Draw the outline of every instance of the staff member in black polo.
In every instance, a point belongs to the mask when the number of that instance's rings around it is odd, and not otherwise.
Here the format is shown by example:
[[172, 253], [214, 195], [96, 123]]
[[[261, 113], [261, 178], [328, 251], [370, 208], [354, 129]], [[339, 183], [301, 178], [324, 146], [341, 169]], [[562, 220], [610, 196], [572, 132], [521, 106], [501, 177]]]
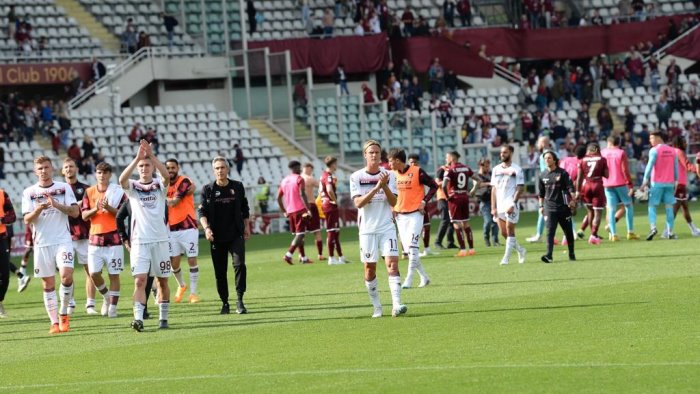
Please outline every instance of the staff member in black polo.
[[545, 263], [551, 263], [553, 259], [553, 248], [557, 224], [561, 226], [565, 234], [568, 245], [570, 261], [575, 261], [573, 228], [571, 219], [576, 205], [574, 185], [566, 171], [559, 167], [559, 159], [555, 152], [547, 151], [543, 156], [547, 168], [539, 180], [539, 208], [545, 219], [547, 232], [547, 254], [542, 256], [541, 260]]
[[218, 293], [222, 302], [221, 315], [230, 313], [228, 284], [227, 275], [228, 254], [232, 254], [237, 296], [236, 310], [237, 314], [246, 314], [247, 310], [243, 302], [243, 296], [246, 290], [245, 240], [250, 238], [249, 222], [249, 206], [242, 183], [228, 178], [229, 166], [227, 159], [219, 156], [213, 159], [212, 166], [216, 180], [202, 189], [201, 203], [198, 210], [201, 224], [204, 229], [206, 239], [211, 242], [211, 255], [215, 272]]
[[4, 190], [0, 189], [0, 318], [5, 318], [6, 314], [3, 303], [9, 285], [10, 259], [10, 239], [8, 230], [16, 220], [16, 215], [11, 201], [8, 195]]

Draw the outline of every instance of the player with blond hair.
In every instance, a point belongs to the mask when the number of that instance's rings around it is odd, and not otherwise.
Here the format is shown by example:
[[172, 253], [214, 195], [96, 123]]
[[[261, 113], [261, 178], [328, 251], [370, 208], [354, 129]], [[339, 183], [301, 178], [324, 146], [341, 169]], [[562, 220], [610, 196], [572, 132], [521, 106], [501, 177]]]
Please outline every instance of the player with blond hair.
[[[51, 321], [50, 334], [70, 331], [70, 318], [68, 314], [69, 303], [73, 296], [73, 279], [74, 253], [68, 217], [75, 218], [81, 213], [71, 187], [66, 183], [53, 181], [54, 169], [50, 159], [44, 155], [34, 159], [34, 172], [38, 180], [36, 184], [24, 189], [22, 199], [22, 212], [25, 224], [32, 226], [34, 245], [34, 276], [42, 279], [44, 305]], [[55, 273], [58, 268], [60, 278], [59, 307], [55, 287]]]

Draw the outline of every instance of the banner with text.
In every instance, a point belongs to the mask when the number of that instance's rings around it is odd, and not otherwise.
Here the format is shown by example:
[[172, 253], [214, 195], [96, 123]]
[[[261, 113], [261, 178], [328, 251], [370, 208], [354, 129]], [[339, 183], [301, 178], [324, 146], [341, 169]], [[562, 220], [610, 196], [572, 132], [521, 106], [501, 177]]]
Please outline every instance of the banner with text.
[[75, 76], [75, 72], [84, 81], [89, 80], [91, 75], [90, 67], [91, 63], [85, 62], [83, 63], [61, 63], [39, 64], [10, 64], [0, 65], [0, 86], [19, 85], [56, 84], [64, 84], [70, 82]]

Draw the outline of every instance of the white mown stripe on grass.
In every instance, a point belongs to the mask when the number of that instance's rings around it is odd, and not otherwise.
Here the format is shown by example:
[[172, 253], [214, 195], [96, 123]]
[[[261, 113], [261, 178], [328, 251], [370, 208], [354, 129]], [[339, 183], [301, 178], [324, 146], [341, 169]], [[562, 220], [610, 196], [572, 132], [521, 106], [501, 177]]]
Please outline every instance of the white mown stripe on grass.
[[180, 381], [214, 379], [227, 379], [253, 377], [262, 377], [312, 375], [326, 375], [380, 372], [392, 372], [446, 370], [493, 369], [532, 369], [547, 368], [551, 369], [564, 368], [633, 368], [666, 367], [700, 366], [700, 361], [680, 361], [674, 362], [624, 363], [573, 363], [551, 364], [484, 364], [462, 365], [419, 366], [388, 368], [369, 368], [321, 370], [307, 370], [264, 372], [258, 372], [230, 374], [217, 374], [171, 377], [148, 377], [108, 380], [98, 380], [71, 382], [62, 382], [39, 384], [8, 385], [0, 386], [0, 390], [32, 389], [57, 387], [64, 388], [75, 386], [93, 385], [100, 384], [145, 383], [165, 381]]

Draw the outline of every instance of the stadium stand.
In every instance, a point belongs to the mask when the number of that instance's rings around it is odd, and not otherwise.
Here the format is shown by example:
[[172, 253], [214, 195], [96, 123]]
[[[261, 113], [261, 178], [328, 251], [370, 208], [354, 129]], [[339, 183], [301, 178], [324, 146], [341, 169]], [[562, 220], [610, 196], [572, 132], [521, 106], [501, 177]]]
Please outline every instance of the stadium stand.
[[650, 18], [662, 14], [667, 15], [674, 14], [691, 13], [698, 10], [692, 1], [678, 0], [665, 0], [645, 1], [645, 10], [637, 16], [631, 6], [626, 8], [620, 9], [619, 2], [614, 0], [583, 0], [582, 4], [589, 21], [596, 11], [606, 25], [617, 21], [636, 20]]
[[[111, 0], [107, 1], [95, 0], [80, 0], [81, 4], [100, 20], [112, 33], [119, 37], [124, 31], [128, 19], [132, 18], [137, 34], [142, 31], [149, 35], [152, 46], [167, 46], [167, 34], [160, 15], [162, 11], [154, 2], [147, 0]], [[180, 24], [175, 28], [174, 45], [173, 49], [192, 50], [196, 45], [192, 38], [182, 30], [182, 23], [178, 20]], [[179, 15], [174, 16], [179, 19]]]
[[230, 0], [226, 1], [226, 16], [222, 8], [222, 2], [209, 0], [203, 1], [193, 1], [165, 0], [165, 9], [168, 14], [181, 16], [184, 21], [182, 24], [186, 32], [193, 37], [202, 37], [205, 41], [206, 46], [209, 48], [209, 52], [215, 54], [222, 53], [225, 48], [226, 32], [227, 30], [231, 41], [241, 41], [241, 24], [238, 0]]
[[[23, 49], [16, 41], [14, 37], [8, 37], [8, 29], [0, 29], [0, 50], [4, 54], [0, 58], [4, 62], [16, 60], [27, 61], [44, 61], [48, 59], [54, 61], [83, 60], [95, 56], [103, 57], [113, 55], [108, 51], [103, 49], [100, 40], [91, 36], [86, 28], [79, 26], [75, 19], [67, 16], [64, 9], [51, 0], [33, 0], [17, 4], [15, 13], [20, 21], [28, 23], [31, 27], [29, 31], [29, 47]], [[5, 2], [0, 8], [0, 12], [3, 16], [8, 14], [10, 6]]]

